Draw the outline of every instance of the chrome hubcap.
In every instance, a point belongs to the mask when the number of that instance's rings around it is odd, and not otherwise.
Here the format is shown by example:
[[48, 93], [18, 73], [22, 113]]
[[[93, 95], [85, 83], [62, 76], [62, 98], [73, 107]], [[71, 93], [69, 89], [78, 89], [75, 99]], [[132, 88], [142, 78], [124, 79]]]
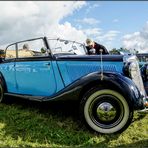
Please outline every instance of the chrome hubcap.
[[116, 108], [115, 110], [114, 106], [111, 105], [111, 104], [107, 102], [104, 102], [100, 104], [97, 108], [96, 113], [97, 111], [97, 116], [99, 119], [100, 120], [106, 122], [112, 121], [115, 117], [116, 115]]

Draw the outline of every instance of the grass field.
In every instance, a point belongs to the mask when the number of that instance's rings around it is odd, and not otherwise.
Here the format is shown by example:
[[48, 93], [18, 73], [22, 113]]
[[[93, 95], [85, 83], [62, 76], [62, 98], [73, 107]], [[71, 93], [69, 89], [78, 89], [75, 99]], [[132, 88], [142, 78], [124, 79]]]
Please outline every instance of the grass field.
[[11, 103], [0, 104], [0, 147], [148, 147], [148, 114], [142, 114], [134, 113], [134, 118], [132, 123], [127, 130], [120, 134], [112, 135], [100, 135], [89, 131], [86, 127], [81, 124], [77, 115], [77, 110], [76, 106], [71, 107], [67, 104], [62, 103], [62, 104], [46, 104], [23, 100], [21, 101], [15, 98]]

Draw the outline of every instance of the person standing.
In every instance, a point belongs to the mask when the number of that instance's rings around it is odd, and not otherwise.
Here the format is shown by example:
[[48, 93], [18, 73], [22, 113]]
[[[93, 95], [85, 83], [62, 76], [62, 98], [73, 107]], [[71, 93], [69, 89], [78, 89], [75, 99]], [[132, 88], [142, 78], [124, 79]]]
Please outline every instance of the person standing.
[[86, 39], [86, 44], [87, 44], [86, 48], [88, 52], [89, 55], [100, 55], [102, 51], [102, 53], [103, 55], [108, 54], [109, 54], [109, 53], [106, 48], [102, 45], [97, 43], [98, 42], [93, 41], [90, 39]]

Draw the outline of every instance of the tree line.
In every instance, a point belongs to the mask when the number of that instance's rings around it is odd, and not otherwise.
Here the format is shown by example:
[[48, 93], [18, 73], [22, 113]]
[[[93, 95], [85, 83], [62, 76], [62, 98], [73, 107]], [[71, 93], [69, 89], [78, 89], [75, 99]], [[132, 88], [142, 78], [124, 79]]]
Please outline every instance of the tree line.
[[127, 53], [132, 53], [136, 54], [140, 52], [135, 49], [129, 49], [121, 47], [118, 49], [119, 48], [114, 48], [108, 52], [111, 54], [121, 54], [122, 52]]

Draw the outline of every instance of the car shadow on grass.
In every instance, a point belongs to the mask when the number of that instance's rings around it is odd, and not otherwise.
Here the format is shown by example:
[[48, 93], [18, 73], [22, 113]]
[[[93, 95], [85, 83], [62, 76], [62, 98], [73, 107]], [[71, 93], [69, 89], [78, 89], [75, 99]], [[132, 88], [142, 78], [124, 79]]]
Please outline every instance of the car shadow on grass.
[[60, 102], [61, 101], [51, 102], [43, 102], [28, 100], [15, 97], [10, 98], [12, 99], [8, 98], [7, 97], [7, 102], [6, 100], [5, 104], [10, 105], [15, 105], [21, 109], [27, 109], [38, 112], [38, 113], [43, 114], [48, 116], [49, 115], [57, 115], [57, 116], [61, 114], [65, 117], [68, 117], [72, 115], [74, 118], [78, 118], [78, 104], [75, 102], [62, 101]]
[[120, 145], [121, 148], [131, 148], [131, 147], [135, 148], [139, 147], [140, 148], [147, 148], [148, 146], [148, 139], [143, 139], [145, 140], [141, 140], [133, 143]]
[[26, 100], [18, 98], [12, 98], [10, 102], [10, 97], [6, 104], [1, 104], [0, 111], [0, 123], [3, 123], [4, 125], [3, 129], [0, 130], [5, 133], [1, 139], [4, 138], [3, 145], [6, 146], [17, 146], [21, 147], [23, 146], [28, 147], [32, 146], [39, 147], [39, 146], [44, 147], [58, 147], [75, 146], [84, 147], [88, 146], [95, 147], [108, 147], [110, 141], [118, 139], [121, 134], [111, 135], [103, 135], [95, 133], [87, 129], [80, 121], [78, 115], [78, 104], [73, 102], [57, 102], [47, 103], [49, 102], [44, 103]]

